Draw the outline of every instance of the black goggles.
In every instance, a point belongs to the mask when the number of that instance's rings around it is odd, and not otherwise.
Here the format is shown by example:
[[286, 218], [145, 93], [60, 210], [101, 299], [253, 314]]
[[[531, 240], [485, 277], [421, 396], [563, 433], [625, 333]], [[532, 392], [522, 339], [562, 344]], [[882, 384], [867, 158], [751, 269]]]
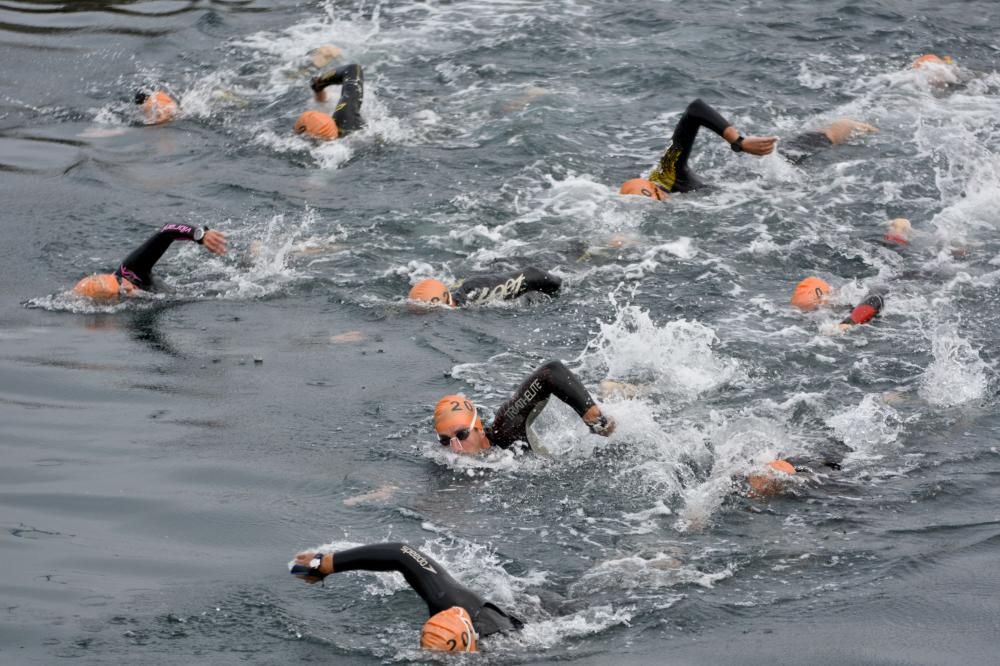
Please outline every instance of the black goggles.
[[457, 431], [452, 435], [439, 434], [439, 441], [442, 446], [448, 446], [452, 438], [456, 438], [460, 441], [464, 441], [471, 435], [471, 428], [465, 428]]

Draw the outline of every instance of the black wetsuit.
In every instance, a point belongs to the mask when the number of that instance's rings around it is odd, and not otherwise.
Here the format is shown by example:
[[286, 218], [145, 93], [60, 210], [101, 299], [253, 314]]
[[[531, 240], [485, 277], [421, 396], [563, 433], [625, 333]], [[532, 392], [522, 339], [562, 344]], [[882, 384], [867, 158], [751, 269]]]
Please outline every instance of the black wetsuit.
[[834, 144], [825, 133], [820, 131], [810, 131], [802, 134], [780, 144], [780, 155], [793, 164], [798, 164], [817, 153], [830, 147]]
[[378, 571], [395, 571], [401, 573], [407, 582], [425, 602], [430, 616], [454, 606], [463, 607], [470, 615], [477, 633], [481, 638], [492, 634], [520, 629], [524, 625], [520, 620], [507, 614], [495, 605], [486, 601], [479, 595], [454, 580], [442, 566], [430, 557], [403, 543], [384, 543], [364, 546], [335, 552], [333, 556], [334, 573], [355, 570]]
[[530, 424], [547, 403], [549, 397], [553, 395], [570, 406], [582, 417], [595, 403], [579, 379], [560, 361], [549, 361], [538, 368], [523, 382], [509, 399], [500, 406], [492, 423], [484, 431], [491, 445], [509, 449], [515, 442], [523, 442], [526, 449], [531, 449], [527, 437], [527, 430]]
[[479, 304], [495, 300], [513, 300], [528, 292], [536, 291], [550, 295], [556, 294], [560, 289], [562, 281], [559, 277], [536, 268], [530, 267], [524, 270], [472, 278], [464, 281], [452, 291], [453, 304], [457, 306]]
[[687, 165], [699, 128], [704, 126], [721, 136], [730, 123], [716, 111], [699, 98], [689, 104], [674, 130], [671, 143], [648, 179], [669, 192], [686, 192], [703, 187], [704, 183], [691, 172]]
[[149, 291], [155, 288], [151, 270], [164, 253], [175, 240], [185, 240], [194, 241], [197, 228], [186, 224], [171, 223], [165, 225], [156, 233], [126, 257], [115, 272], [116, 277], [126, 279], [138, 288]]
[[357, 64], [347, 64], [313, 79], [311, 86], [316, 93], [331, 85], [342, 85], [341, 94], [332, 117], [337, 125], [340, 137], [362, 128], [364, 124], [361, 115], [361, 108], [363, 100], [363, 74], [361, 66]]

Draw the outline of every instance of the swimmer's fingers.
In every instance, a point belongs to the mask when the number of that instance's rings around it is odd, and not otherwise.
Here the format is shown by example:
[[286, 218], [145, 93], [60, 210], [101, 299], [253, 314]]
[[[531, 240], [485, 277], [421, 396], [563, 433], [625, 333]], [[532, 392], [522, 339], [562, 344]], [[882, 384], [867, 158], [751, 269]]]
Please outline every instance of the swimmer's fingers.
[[777, 140], [776, 136], [767, 137], [749, 136], [744, 138], [742, 145], [743, 152], [755, 155], [761, 156], [769, 154], [774, 151]]
[[[292, 573], [307, 583], [313, 584], [322, 580], [328, 575], [333, 572], [333, 557], [332, 553], [327, 553], [323, 554], [310, 551], [306, 551], [296, 554], [294, 563], [291, 568]], [[317, 567], [316, 565], [316, 558], [321, 558]]]
[[226, 253], [227, 245], [226, 239], [223, 233], [216, 230], [207, 230], [201, 243], [211, 252], [218, 255], [222, 255]]

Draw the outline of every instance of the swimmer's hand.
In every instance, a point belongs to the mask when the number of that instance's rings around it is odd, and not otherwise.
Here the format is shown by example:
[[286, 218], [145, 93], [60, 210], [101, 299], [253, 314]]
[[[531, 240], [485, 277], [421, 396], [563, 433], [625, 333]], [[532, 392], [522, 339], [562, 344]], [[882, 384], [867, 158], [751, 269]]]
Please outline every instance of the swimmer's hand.
[[312, 584], [322, 580], [328, 575], [333, 573], [333, 553], [319, 553], [308, 551], [297, 553], [294, 561], [290, 567], [290, 573], [299, 577], [307, 583]]
[[224, 255], [226, 252], [227, 244], [225, 236], [223, 233], [216, 230], [207, 230], [202, 240], [202, 244], [212, 253], [218, 255]]
[[610, 436], [615, 430], [616, 424], [613, 418], [602, 414], [598, 405], [593, 405], [582, 417], [585, 422], [593, 433], [606, 437]]
[[327, 93], [325, 88], [322, 83], [321, 78], [323, 77], [312, 77], [310, 85], [314, 93], [315, 100], [318, 102], [323, 103], [327, 101]]
[[743, 138], [742, 145], [742, 151], [754, 155], [761, 156], [769, 154], [774, 151], [778, 137], [774, 136], [766, 137], [748, 136]]

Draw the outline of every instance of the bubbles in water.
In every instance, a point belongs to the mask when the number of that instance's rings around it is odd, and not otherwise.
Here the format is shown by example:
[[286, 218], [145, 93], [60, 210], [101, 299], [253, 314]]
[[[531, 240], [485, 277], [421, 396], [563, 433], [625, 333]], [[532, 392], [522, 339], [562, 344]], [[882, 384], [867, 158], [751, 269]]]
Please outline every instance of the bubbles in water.
[[987, 365], [970, 343], [959, 335], [955, 324], [946, 324], [938, 327], [932, 338], [932, 352], [934, 359], [925, 371], [920, 388], [920, 394], [929, 404], [940, 407], [952, 407], [983, 398], [987, 388]]
[[896, 411], [879, 397], [873, 394], [866, 394], [857, 407], [847, 409], [826, 419], [826, 423], [840, 440], [861, 457], [874, 457], [890, 445], [895, 444], [902, 431], [901, 419]]

